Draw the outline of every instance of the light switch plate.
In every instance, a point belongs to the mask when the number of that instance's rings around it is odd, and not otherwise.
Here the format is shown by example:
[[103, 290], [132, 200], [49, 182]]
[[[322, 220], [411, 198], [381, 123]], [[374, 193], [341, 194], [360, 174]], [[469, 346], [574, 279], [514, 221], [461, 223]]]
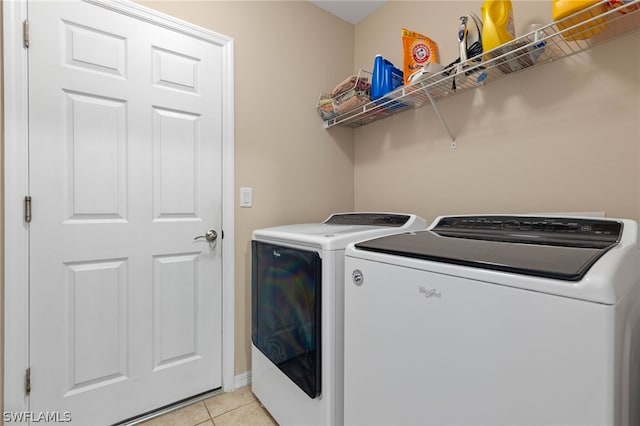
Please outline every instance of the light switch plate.
[[252, 188], [248, 187], [241, 187], [240, 190], [240, 207], [252, 207]]

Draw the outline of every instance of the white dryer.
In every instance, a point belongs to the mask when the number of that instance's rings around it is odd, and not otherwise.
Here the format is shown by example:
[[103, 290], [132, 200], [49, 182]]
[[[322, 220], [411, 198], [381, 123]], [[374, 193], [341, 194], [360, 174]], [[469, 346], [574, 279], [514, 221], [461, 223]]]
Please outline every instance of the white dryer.
[[640, 425], [640, 287], [638, 226], [635, 221], [619, 219], [485, 215], [438, 217], [428, 230], [378, 238], [347, 246], [345, 261], [345, 425]]
[[280, 425], [341, 425], [343, 421], [343, 326], [344, 250], [349, 243], [379, 236], [414, 230], [424, 230], [427, 226], [426, 220], [411, 214], [381, 213], [345, 213], [332, 215], [323, 223], [288, 225], [254, 231], [252, 243], [252, 391]]

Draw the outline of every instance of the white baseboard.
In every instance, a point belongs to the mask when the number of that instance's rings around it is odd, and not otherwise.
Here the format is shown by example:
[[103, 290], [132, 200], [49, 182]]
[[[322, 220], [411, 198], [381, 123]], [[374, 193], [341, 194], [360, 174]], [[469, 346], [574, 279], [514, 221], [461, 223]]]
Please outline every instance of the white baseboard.
[[251, 382], [251, 371], [247, 371], [247, 372], [237, 375], [234, 378], [234, 389], [238, 389], [245, 386], [249, 385]]

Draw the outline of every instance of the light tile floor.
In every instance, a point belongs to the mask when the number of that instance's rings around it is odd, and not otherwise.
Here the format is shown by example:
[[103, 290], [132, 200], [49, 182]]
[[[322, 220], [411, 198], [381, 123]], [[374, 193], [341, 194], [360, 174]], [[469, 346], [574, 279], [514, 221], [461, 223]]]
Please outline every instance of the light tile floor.
[[140, 424], [146, 426], [238, 426], [242, 425], [261, 426], [277, 426], [277, 424], [251, 392], [250, 386], [246, 386], [233, 392], [220, 394], [206, 400], [201, 401]]

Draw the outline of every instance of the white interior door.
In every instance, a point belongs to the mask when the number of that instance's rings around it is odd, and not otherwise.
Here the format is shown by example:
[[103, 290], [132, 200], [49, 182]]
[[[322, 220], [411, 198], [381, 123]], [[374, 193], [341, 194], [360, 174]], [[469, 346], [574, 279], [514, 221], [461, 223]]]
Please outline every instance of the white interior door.
[[101, 7], [80, 1], [29, 1], [30, 42], [29, 53], [29, 155], [32, 220], [30, 227], [30, 359], [32, 388], [29, 402], [31, 412], [67, 412], [75, 424], [109, 424], [221, 386], [221, 244], [195, 238], [212, 229], [221, 234], [221, 52], [217, 45]]

